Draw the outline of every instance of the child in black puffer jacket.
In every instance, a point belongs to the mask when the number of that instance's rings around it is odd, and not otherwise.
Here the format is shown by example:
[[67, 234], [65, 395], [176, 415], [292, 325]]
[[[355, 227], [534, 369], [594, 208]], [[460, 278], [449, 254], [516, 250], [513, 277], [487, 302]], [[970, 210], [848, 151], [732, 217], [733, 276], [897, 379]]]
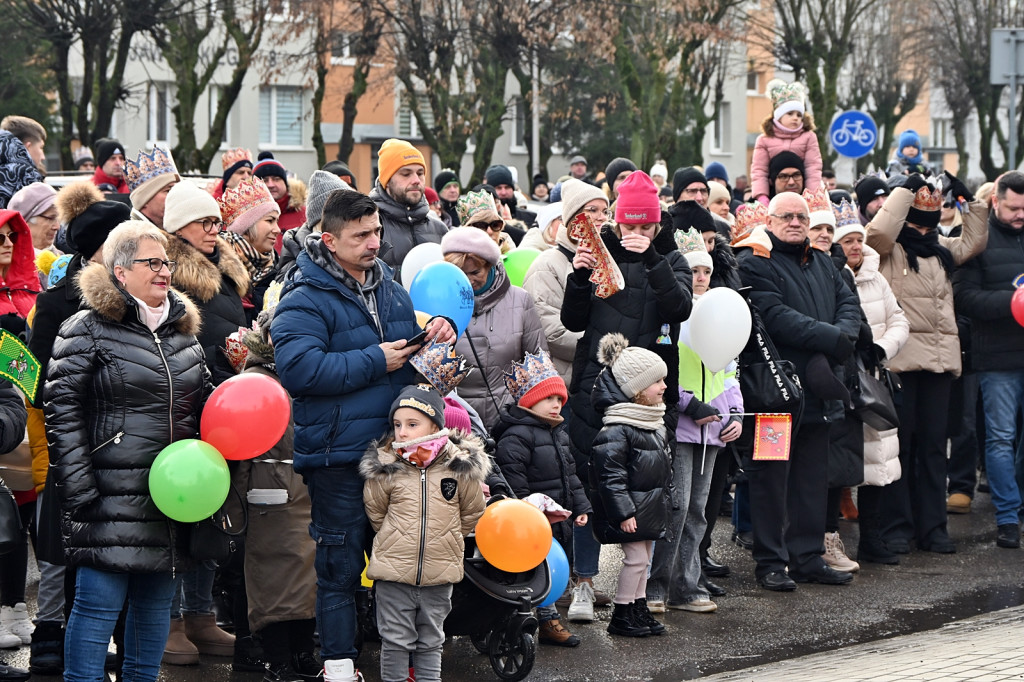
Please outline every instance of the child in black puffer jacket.
[[[514, 495], [521, 500], [534, 493], [542, 493], [564, 508], [570, 510], [577, 526], [585, 526], [591, 507], [577, 473], [560, 412], [567, 398], [566, 386], [547, 353], [543, 351], [536, 355], [528, 353], [523, 363], [514, 363], [511, 372], [504, 375], [505, 383], [516, 404], [505, 406], [500, 413], [500, 420], [492, 431], [496, 444], [495, 458]], [[569, 647], [576, 647], [581, 641], [560, 624], [559, 615], [554, 606], [538, 608], [540, 643]], [[552, 524], [554, 540], [560, 543], [568, 557], [572, 556], [572, 524], [568, 519]]]
[[651, 560], [654, 541], [664, 536], [671, 510], [670, 490], [672, 475], [670, 436], [664, 424], [666, 364], [653, 351], [628, 346], [628, 339], [615, 332], [602, 337], [597, 358], [605, 367], [597, 377], [592, 396], [593, 405], [601, 414], [604, 425], [593, 443], [591, 476], [594, 491], [594, 533], [602, 544], [620, 543], [624, 556], [614, 602], [614, 613], [608, 628], [610, 635], [636, 636], [664, 633], [665, 627], [651, 616], [646, 603], [647, 570]]

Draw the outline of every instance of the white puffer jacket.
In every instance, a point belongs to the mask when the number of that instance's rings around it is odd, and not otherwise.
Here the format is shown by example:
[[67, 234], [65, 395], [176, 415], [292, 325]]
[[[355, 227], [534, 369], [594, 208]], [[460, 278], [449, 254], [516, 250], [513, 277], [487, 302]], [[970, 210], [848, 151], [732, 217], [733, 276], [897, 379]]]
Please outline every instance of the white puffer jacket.
[[[907, 342], [910, 331], [910, 325], [904, 312], [900, 307], [887, 281], [879, 272], [880, 255], [866, 243], [863, 248], [863, 262], [855, 277], [859, 297], [873, 336], [873, 341], [885, 351], [887, 359], [894, 357]], [[897, 480], [902, 476], [899, 458], [898, 428], [880, 432], [864, 424], [864, 485], [884, 486]]]

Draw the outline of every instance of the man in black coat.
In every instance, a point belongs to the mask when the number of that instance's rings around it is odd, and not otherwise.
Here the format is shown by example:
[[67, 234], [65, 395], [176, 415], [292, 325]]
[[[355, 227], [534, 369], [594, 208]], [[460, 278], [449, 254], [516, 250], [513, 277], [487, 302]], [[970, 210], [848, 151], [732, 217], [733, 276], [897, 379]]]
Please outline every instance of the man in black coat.
[[973, 368], [978, 374], [984, 408], [986, 435], [985, 459], [993, 503], [996, 509], [997, 546], [1007, 548], [1020, 548], [1019, 510], [1022, 504], [1021, 490], [1015, 475], [1016, 446], [1021, 435], [1017, 425], [1017, 414], [1024, 399], [1024, 329], [1014, 318], [1012, 311], [1018, 276], [1024, 271], [1024, 172], [1010, 171], [998, 180], [989, 219], [989, 237], [985, 251], [959, 268], [954, 281], [956, 308], [971, 317], [971, 343]]
[[808, 239], [810, 217], [806, 201], [798, 194], [784, 191], [773, 198], [769, 206], [768, 236], [771, 248], [738, 248], [742, 284], [752, 287], [750, 297], [783, 359], [793, 362], [804, 386], [805, 404], [799, 424], [794, 423], [788, 461], [752, 461], [747, 468], [750, 481], [751, 515], [754, 521], [754, 546], [755, 572], [760, 586], [773, 591], [793, 591], [796, 581], [844, 585], [852, 580], [852, 574], [832, 570], [823, 560], [827, 489], [827, 459], [830, 420], [841, 415], [842, 386], [831, 369], [853, 355], [860, 324], [860, 308], [856, 296], [847, 288], [827, 254], [810, 246]]

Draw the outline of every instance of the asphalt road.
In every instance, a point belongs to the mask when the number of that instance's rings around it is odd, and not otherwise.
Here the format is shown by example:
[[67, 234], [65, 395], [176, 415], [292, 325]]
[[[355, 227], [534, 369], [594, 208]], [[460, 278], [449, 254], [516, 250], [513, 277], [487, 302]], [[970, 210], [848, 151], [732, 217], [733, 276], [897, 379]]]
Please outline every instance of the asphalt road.
[[[979, 494], [972, 514], [950, 517], [950, 534], [959, 547], [955, 556], [916, 552], [903, 558], [900, 566], [865, 565], [851, 586], [800, 585], [794, 593], [770, 593], [755, 586], [751, 555], [728, 541], [732, 529], [726, 518], [718, 525], [712, 556], [732, 567], [732, 576], [717, 581], [730, 592], [718, 600], [719, 610], [715, 614], [669, 613], [662, 618], [668, 627], [666, 635], [635, 640], [608, 636], [605, 630], [611, 609], [598, 609], [597, 623], [569, 626], [584, 641], [577, 649], [538, 647], [535, 667], [528, 679], [543, 682], [638, 680], [665, 682], [688, 679], [933, 628], [974, 615], [1024, 603], [1024, 552], [996, 548], [994, 520], [988, 495]], [[445, 680], [497, 680], [487, 656], [478, 654], [467, 638], [453, 638], [446, 644], [443, 665]], [[198, 667], [164, 667], [159, 680], [167, 682], [227, 681], [258, 682], [260, 675], [231, 672], [229, 659], [205, 658]], [[615, 546], [604, 549], [598, 587], [613, 592], [620, 556]], [[379, 681], [376, 646], [368, 645], [358, 662], [367, 682]], [[848, 547], [856, 548], [857, 524], [843, 522], [841, 533]], [[27, 667], [28, 652], [26, 646], [7, 658]], [[36, 675], [33, 680], [58, 680]]]

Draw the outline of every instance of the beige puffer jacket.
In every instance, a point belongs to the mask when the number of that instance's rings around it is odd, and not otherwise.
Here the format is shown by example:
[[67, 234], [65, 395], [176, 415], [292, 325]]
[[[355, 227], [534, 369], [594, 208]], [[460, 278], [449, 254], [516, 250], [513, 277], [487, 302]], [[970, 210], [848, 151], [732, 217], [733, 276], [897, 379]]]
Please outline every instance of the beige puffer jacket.
[[[952, 283], [937, 258], [919, 258], [919, 273], [909, 267], [905, 251], [896, 241], [905, 224], [907, 213], [913, 202], [913, 193], [903, 188], [895, 188], [877, 215], [867, 226], [866, 243], [878, 252], [881, 258], [880, 271], [890, 285], [910, 324], [910, 337], [903, 349], [891, 360], [890, 366], [895, 372], [923, 371], [961, 375], [961, 358], [958, 330], [955, 318]], [[988, 242], [988, 209], [981, 201], [972, 201], [965, 216], [962, 236], [954, 238], [939, 236], [940, 244], [950, 250], [956, 265], [960, 265], [981, 253]]]
[[576, 246], [569, 238], [565, 225], [559, 227], [556, 237], [556, 246], [541, 253], [531, 265], [524, 279], [523, 288], [533, 297], [553, 363], [567, 386], [571, 383], [572, 367], [578, 341], [582, 338], [584, 332], [572, 332], [567, 330], [560, 320], [561, 309], [568, 275], [572, 273], [572, 255], [567, 256], [565, 251], [575, 255]]
[[463, 577], [464, 537], [473, 530], [485, 507], [481, 485], [492, 466], [481, 441], [475, 436], [457, 437], [450, 434], [449, 442], [435, 460], [424, 470], [402, 459], [394, 450], [390, 438], [381, 445], [372, 444], [361, 460], [360, 472], [365, 480], [363, 497], [367, 515], [376, 534], [367, 571], [367, 578], [423, 586], [459, 583]]

